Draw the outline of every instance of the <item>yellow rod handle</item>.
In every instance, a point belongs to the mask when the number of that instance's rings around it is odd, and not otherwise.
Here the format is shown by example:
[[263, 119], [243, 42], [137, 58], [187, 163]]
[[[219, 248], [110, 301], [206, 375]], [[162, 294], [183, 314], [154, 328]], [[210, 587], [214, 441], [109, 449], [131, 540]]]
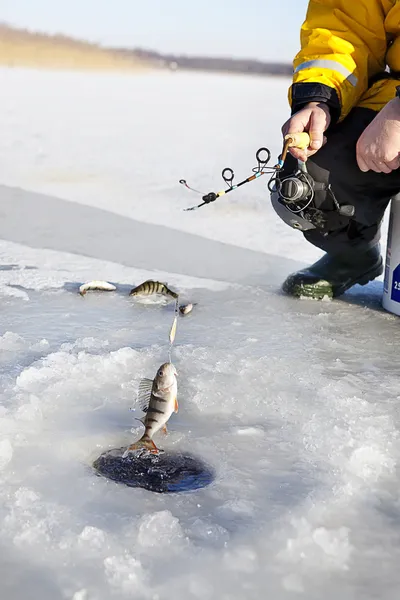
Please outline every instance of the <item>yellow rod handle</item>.
[[285, 141], [291, 140], [288, 145], [288, 147], [295, 147], [299, 149], [305, 149], [309, 147], [311, 142], [309, 134], [305, 132], [300, 133], [290, 133], [285, 136]]

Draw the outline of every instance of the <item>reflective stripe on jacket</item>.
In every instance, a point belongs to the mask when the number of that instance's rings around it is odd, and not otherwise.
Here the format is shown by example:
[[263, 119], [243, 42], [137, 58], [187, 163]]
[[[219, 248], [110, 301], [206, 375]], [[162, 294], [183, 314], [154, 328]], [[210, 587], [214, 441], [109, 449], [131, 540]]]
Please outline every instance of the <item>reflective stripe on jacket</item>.
[[379, 110], [395, 96], [395, 87], [400, 84], [400, 0], [309, 0], [306, 19], [301, 28], [301, 49], [294, 59], [293, 84], [289, 91], [289, 100], [294, 113], [303, 103], [320, 100], [328, 103], [336, 119], [342, 120], [355, 105], [362, 106]]

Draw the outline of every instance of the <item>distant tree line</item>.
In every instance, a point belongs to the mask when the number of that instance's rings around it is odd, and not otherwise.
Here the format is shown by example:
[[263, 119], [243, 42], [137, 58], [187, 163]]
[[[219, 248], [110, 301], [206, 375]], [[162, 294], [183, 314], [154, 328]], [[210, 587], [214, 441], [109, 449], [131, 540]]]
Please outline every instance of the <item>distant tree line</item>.
[[141, 49], [140, 48], [131, 50], [122, 48], [116, 50], [125, 55], [132, 55], [140, 59], [151, 62], [160, 67], [175, 69], [189, 69], [210, 71], [243, 73], [265, 75], [291, 76], [293, 72], [292, 64], [284, 63], [267, 62], [251, 59], [222, 58], [214, 57], [191, 56], [170, 54], [162, 54], [151, 50]]
[[100, 45], [62, 35], [53, 35], [16, 28], [0, 22], [0, 65], [10, 67], [23, 67], [61, 69], [112, 70], [133, 70], [148, 69], [152, 67], [147, 60], [142, 60], [133, 55], [124, 55], [111, 49], [106, 49]]
[[290, 76], [292, 72], [292, 65], [285, 63], [265, 62], [260, 60], [164, 54], [146, 49], [109, 48], [96, 44], [62, 35], [52, 35], [14, 27], [0, 21], [0, 64], [11, 66], [37, 66], [61, 68], [106, 68], [131, 69], [150, 68], [176, 70], [181, 69], [265, 75]]

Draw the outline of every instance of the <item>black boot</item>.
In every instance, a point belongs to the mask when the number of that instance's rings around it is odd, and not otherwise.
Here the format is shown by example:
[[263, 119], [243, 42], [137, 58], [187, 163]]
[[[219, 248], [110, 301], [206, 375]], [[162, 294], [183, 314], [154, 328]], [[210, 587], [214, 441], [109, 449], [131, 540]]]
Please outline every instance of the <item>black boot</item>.
[[341, 295], [352, 286], [356, 284], [364, 285], [376, 278], [383, 272], [383, 262], [380, 252], [380, 246], [378, 245], [363, 252], [350, 249], [346, 256], [325, 254], [322, 258], [308, 268], [289, 275], [282, 287], [284, 293], [297, 297], [308, 297], [316, 299], [321, 299], [325, 297], [333, 298]]

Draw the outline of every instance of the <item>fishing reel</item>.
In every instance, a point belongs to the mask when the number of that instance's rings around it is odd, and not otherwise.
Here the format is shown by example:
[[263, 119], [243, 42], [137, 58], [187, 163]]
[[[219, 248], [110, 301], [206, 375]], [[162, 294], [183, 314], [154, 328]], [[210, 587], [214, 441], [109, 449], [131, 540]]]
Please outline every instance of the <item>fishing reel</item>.
[[346, 223], [355, 213], [355, 207], [351, 205], [339, 205], [330, 184], [316, 182], [307, 171], [305, 163], [298, 161], [298, 168], [290, 174], [279, 172], [269, 182], [268, 187], [271, 193], [271, 202], [275, 211], [284, 222], [295, 229], [303, 231], [314, 229], [326, 230], [337, 228]]

